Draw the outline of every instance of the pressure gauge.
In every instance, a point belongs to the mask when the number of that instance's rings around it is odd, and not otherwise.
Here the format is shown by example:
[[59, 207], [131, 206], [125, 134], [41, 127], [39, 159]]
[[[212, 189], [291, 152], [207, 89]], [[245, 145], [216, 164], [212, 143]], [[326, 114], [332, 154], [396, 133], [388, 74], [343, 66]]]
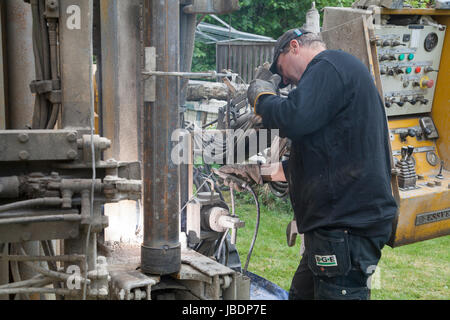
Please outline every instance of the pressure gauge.
[[439, 160], [439, 159], [436, 153], [432, 151], [428, 152], [427, 151], [426, 158], [428, 162], [431, 166], [436, 166], [438, 164]]
[[427, 35], [424, 42], [424, 47], [427, 52], [428, 52], [432, 51], [437, 45], [438, 43], [438, 36], [436, 33], [432, 32]]

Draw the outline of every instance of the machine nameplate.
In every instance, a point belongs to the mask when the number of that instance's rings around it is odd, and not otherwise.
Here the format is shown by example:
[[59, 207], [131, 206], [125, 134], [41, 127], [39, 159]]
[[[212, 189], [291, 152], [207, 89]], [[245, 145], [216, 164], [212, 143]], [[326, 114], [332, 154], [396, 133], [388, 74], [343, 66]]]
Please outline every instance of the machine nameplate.
[[432, 223], [444, 220], [450, 219], [450, 209], [445, 209], [447, 210], [443, 210], [427, 213], [421, 214], [416, 217], [416, 226]]

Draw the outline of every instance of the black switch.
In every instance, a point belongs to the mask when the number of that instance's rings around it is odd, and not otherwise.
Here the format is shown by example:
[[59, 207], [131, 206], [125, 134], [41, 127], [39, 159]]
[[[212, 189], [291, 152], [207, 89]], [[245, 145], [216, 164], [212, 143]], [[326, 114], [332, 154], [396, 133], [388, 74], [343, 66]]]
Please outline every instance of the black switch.
[[411, 35], [409, 34], [404, 34], [403, 37], [402, 41], [405, 42], [409, 42], [411, 37]]

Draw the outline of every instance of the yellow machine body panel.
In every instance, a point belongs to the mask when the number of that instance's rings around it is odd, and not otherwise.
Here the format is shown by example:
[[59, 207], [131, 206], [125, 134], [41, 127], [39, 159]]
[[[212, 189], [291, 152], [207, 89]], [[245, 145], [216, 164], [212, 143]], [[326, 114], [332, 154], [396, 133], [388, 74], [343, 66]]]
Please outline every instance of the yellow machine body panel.
[[[398, 246], [438, 237], [448, 235], [450, 228], [449, 210], [450, 204], [450, 190], [447, 184], [433, 187], [425, 185], [434, 179], [427, 180], [418, 183], [420, 189], [408, 191], [400, 191], [401, 200], [400, 205], [400, 212], [397, 223], [394, 246]], [[450, 174], [444, 173], [446, 181], [450, 181]]]
[[[418, 114], [399, 114], [388, 118], [391, 141], [391, 145], [396, 164], [402, 159], [401, 152], [402, 147], [413, 146], [415, 150], [413, 154], [417, 181], [414, 188], [406, 189], [399, 188], [399, 211], [395, 227], [395, 234], [390, 244], [394, 247], [443, 236], [450, 235], [450, 105], [450, 29], [450, 10], [416, 9], [388, 10], [383, 8], [381, 14], [398, 15], [425, 15], [430, 16], [440, 24], [447, 27], [443, 43], [439, 70], [435, 86], [434, 98], [432, 102], [431, 112]], [[407, 129], [424, 129], [420, 122], [424, 118], [430, 118], [435, 127], [438, 138], [428, 139], [422, 136], [406, 135]], [[390, 88], [382, 88], [386, 92]], [[405, 31], [409, 27], [405, 26]]]
[[[440, 139], [437, 140], [437, 147], [444, 162], [445, 169], [450, 171], [450, 32], [447, 32], [444, 43], [440, 69], [444, 72], [440, 72], [438, 79], [435, 95], [434, 106], [431, 114], [440, 135]], [[450, 10], [443, 10], [448, 12], [446, 16], [438, 16], [434, 18], [440, 23], [450, 28]]]

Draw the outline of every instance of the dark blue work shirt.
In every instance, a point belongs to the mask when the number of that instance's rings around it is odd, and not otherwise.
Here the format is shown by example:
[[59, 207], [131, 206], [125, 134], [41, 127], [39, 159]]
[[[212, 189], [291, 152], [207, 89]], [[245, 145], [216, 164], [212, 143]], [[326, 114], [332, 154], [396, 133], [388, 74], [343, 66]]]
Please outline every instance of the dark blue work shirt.
[[391, 167], [389, 151], [388, 130], [384, 106], [372, 77], [365, 65], [355, 57], [342, 51], [326, 50], [317, 55], [308, 66], [296, 88], [291, 91], [287, 99], [269, 95], [263, 97], [258, 104], [256, 112], [262, 116], [265, 127], [269, 129], [278, 128], [282, 136], [289, 137], [292, 141], [290, 158], [288, 164], [284, 166], [287, 179], [289, 183], [290, 195], [300, 234], [319, 227], [340, 228], [348, 228], [361, 235], [372, 236], [385, 234], [390, 227], [397, 211], [397, 206], [392, 194], [390, 182]]

